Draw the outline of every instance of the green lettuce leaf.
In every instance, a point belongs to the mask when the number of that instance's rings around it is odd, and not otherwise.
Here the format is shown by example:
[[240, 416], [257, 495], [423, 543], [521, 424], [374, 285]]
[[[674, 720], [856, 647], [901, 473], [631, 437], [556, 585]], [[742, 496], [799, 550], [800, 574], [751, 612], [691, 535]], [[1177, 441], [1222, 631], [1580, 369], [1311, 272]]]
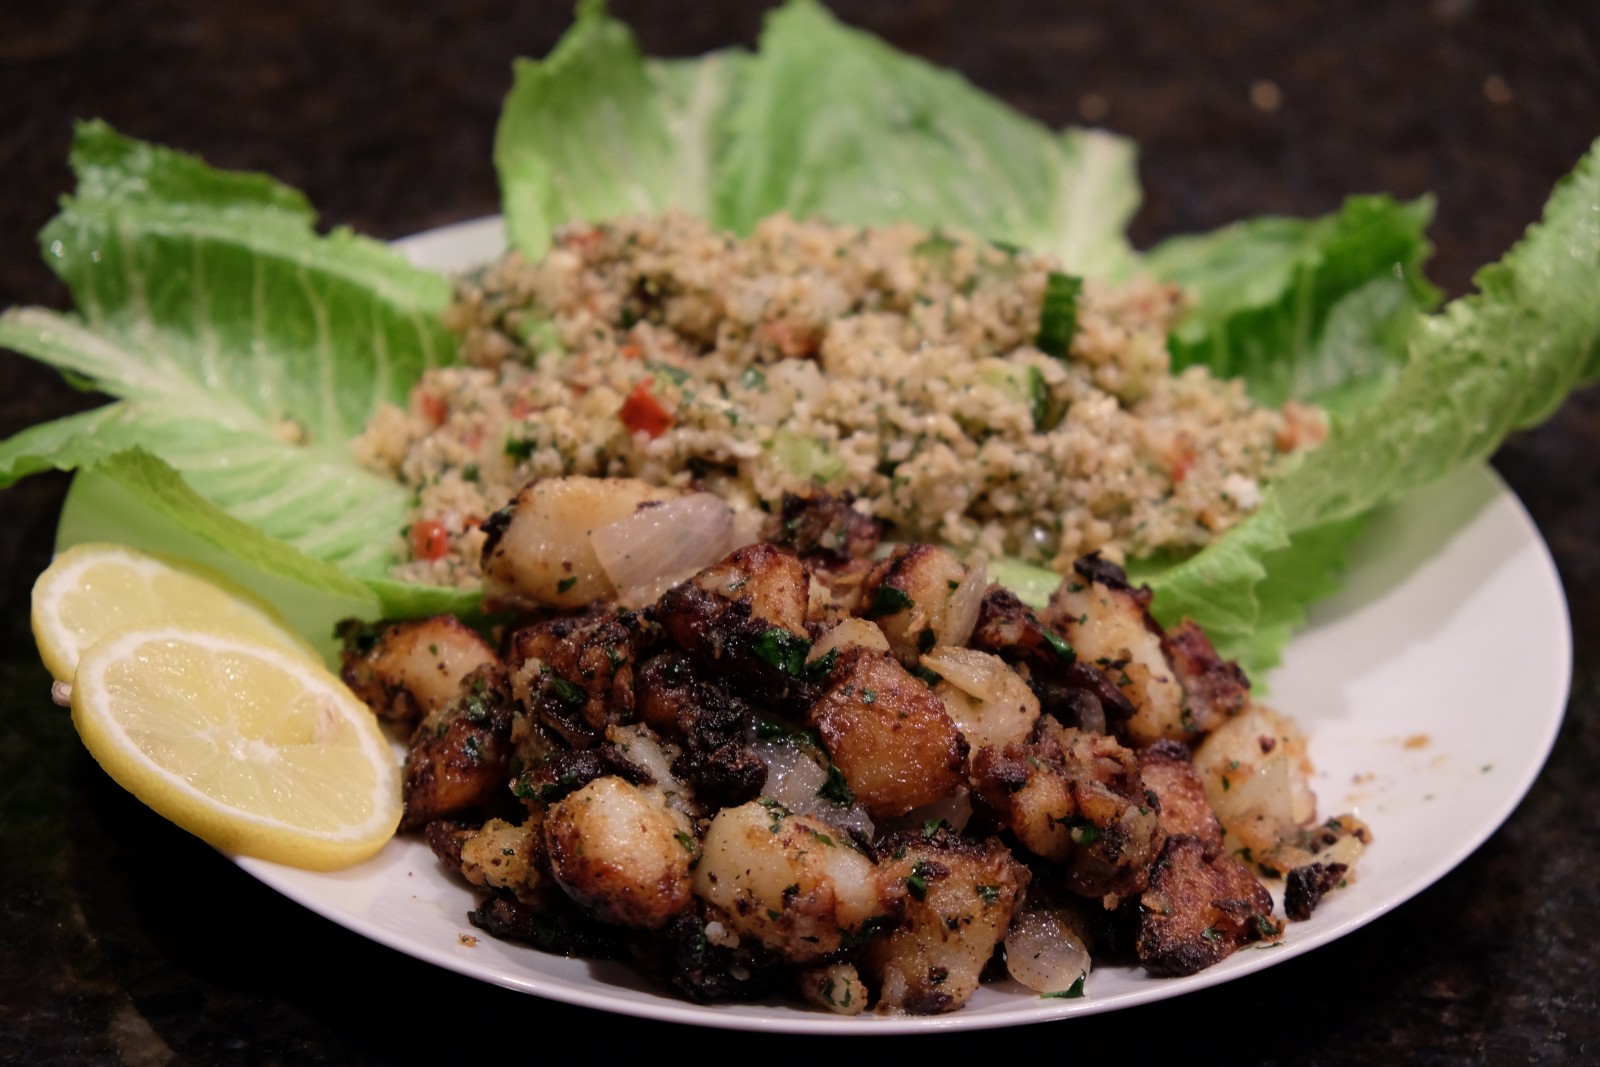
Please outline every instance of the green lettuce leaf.
[[1510, 431], [1542, 421], [1573, 389], [1600, 376], [1600, 144], [1599, 140], [1554, 191], [1541, 219], [1498, 263], [1482, 269], [1475, 278], [1479, 292], [1451, 303], [1440, 313], [1420, 319], [1411, 340], [1409, 362], [1383, 398], [1335, 428], [1331, 437], [1273, 487], [1292, 532], [1356, 515], [1387, 499], [1434, 481], [1455, 468], [1487, 458]]
[[510, 243], [533, 257], [545, 251], [555, 226], [574, 219], [597, 220], [676, 207], [709, 218], [712, 165], [719, 143], [719, 124], [738, 66], [738, 53], [727, 52], [687, 61], [645, 61], [627, 27], [605, 16], [601, 0], [583, 0], [574, 25], [545, 60], [519, 59], [496, 132], [495, 157]]
[[1539, 223], [1498, 263], [1481, 270], [1476, 279], [1479, 291], [1413, 320], [1406, 363], [1381, 397], [1336, 422], [1328, 440], [1271, 483], [1260, 511], [1189, 560], [1145, 575], [1157, 592], [1157, 613], [1168, 621], [1187, 613], [1204, 626], [1222, 651], [1258, 669], [1271, 664], [1309, 604], [1332, 591], [1350, 544], [1373, 509], [1469, 463], [1483, 461], [1514, 430], [1541, 421], [1574, 389], [1600, 377], [1600, 154], [1597, 141], [1570, 175], [1556, 187]]
[[871, 35], [842, 26], [813, 0], [793, 0], [770, 15], [760, 42], [759, 62], [749, 65], [732, 112], [727, 148], [718, 168], [712, 219], [741, 233], [776, 211], [863, 225], [905, 220], [927, 226], [958, 226], [988, 237], [1059, 255], [1066, 270], [1106, 276], [1126, 274], [1134, 260], [1123, 230], [1138, 201], [1131, 145], [1108, 134], [1080, 131], [1057, 134], [974, 87], [958, 75], [897, 51]]
[[[347, 446], [381, 402], [401, 403], [420, 372], [453, 356], [454, 344], [438, 318], [449, 296], [446, 279], [411, 267], [385, 246], [342, 231], [319, 237], [303, 196], [263, 176], [217, 171], [190, 156], [125, 138], [100, 122], [78, 128], [71, 159], [79, 185], [40, 237], [48, 260], [73, 291], [76, 315], [25, 307], [0, 314], [0, 344], [62, 370], [76, 383], [122, 399], [103, 408], [25, 431], [0, 445], [0, 486], [37, 470], [98, 468], [119, 473], [180, 525], [234, 542], [239, 562], [324, 587], [340, 574], [345, 592], [361, 577], [385, 583], [411, 500], [408, 490], [357, 465]], [[461, 595], [424, 589], [396, 601], [462, 602]]]
[[545, 250], [553, 227], [570, 219], [598, 219], [677, 206], [739, 233], [777, 210], [862, 226], [900, 220], [964, 228], [985, 237], [1057, 254], [1068, 271], [1123, 276], [1136, 264], [1123, 230], [1139, 200], [1131, 143], [1104, 132], [1077, 130], [1054, 133], [952, 74], [892, 49], [870, 35], [842, 26], [811, 0], [794, 0], [769, 16], [756, 58], [732, 51], [673, 63], [645, 60], [626, 26], [606, 16], [599, 0], [583, 0], [574, 26], [546, 60], [520, 60], [496, 136], [496, 162], [511, 243], [530, 255]]
[[1200, 363], [1221, 376], [1243, 378], [1256, 401], [1276, 407], [1293, 398], [1341, 410], [1357, 409], [1390, 385], [1404, 362], [1406, 343], [1418, 310], [1431, 309], [1438, 297], [1420, 269], [1429, 249], [1424, 233], [1433, 208], [1428, 199], [1403, 204], [1381, 197], [1351, 197], [1336, 214], [1313, 220], [1267, 217], [1233, 225], [1209, 234], [1169, 239], [1150, 251], [1144, 265], [1158, 277], [1178, 283], [1194, 296], [1195, 306], [1168, 342], [1176, 369]]

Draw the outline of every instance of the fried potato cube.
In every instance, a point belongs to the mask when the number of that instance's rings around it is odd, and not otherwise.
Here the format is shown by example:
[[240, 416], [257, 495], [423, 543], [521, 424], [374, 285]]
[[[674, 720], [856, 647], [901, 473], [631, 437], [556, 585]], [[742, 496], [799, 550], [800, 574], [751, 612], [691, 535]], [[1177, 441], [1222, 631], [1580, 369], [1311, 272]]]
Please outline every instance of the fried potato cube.
[[863, 968], [879, 985], [878, 1007], [918, 1014], [939, 1014], [958, 1010], [978, 988], [980, 976], [1007, 931], [1031, 874], [995, 837], [980, 843], [943, 830], [930, 836], [914, 832], [886, 840], [884, 848], [892, 857], [882, 867], [907, 885], [908, 895], [901, 924], [887, 937], [869, 944]]
[[369, 627], [352, 621], [341, 625], [341, 679], [380, 717], [409, 725], [444, 708], [458, 693], [465, 678], [480, 667], [499, 662], [492, 645], [455, 616], [442, 615]]
[[842, 652], [829, 676], [829, 687], [810, 709], [809, 719], [858, 801], [875, 818], [896, 816], [941, 799], [963, 780], [968, 746], [941, 700], [928, 686], [905, 670], [890, 654], [857, 647]]
[[666, 804], [659, 792], [636, 786], [615, 775], [596, 779], [550, 807], [544, 822], [544, 835], [554, 879], [575, 900], [605, 922], [649, 929], [658, 928], [691, 904], [690, 864], [698, 852], [689, 819]]
[[871, 859], [854, 849], [844, 833], [814, 817], [795, 814], [773, 799], [762, 799], [719, 811], [707, 830], [693, 877], [693, 892], [712, 908], [716, 917], [739, 936], [753, 938], [792, 962], [811, 963], [835, 954], [851, 938], [865, 935], [878, 921], [897, 916], [906, 890], [898, 880], [883, 878]]
[[1200, 840], [1181, 833], [1168, 839], [1151, 872], [1149, 886], [1140, 898], [1136, 951], [1147, 972], [1160, 976], [1192, 975], [1226, 958], [1243, 945], [1264, 939], [1273, 941], [1281, 935], [1281, 923], [1272, 915], [1273, 901], [1267, 890], [1249, 870], [1226, 854], [1207, 860]]

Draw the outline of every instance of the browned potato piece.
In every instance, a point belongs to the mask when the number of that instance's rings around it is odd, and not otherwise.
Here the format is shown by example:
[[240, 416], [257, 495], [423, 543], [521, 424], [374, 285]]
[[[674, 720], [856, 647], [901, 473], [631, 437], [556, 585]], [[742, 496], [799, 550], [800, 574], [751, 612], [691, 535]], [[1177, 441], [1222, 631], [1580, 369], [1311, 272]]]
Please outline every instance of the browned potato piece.
[[1080, 658], [1065, 637], [1009, 591], [994, 584], [985, 592], [969, 647], [994, 654], [1018, 667], [1039, 699], [1041, 710], [1065, 723], [1098, 733], [1106, 733], [1135, 714], [1133, 704], [1102, 669]]
[[1160, 799], [1158, 822], [1163, 835], [1190, 834], [1200, 841], [1208, 858], [1221, 852], [1223, 847], [1222, 827], [1207, 798], [1204, 785], [1193, 765], [1189, 750], [1177, 741], [1161, 741], [1140, 751], [1138, 755], [1140, 774], [1146, 787]]
[[465, 832], [458, 844], [460, 873], [472, 884], [486, 888], [509, 890], [523, 903], [538, 904], [543, 897], [547, 882], [547, 862], [539, 814], [531, 814], [521, 825], [513, 824], [498, 818], [490, 819], [478, 830]]
[[1203, 630], [1191, 620], [1185, 619], [1163, 636], [1162, 647], [1187, 695], [1193, 729], [1203, 734], [1216, 729], [1229, 718], [1243, 712], [1249, 704], [1249, 681], [1237, 663], [1223, 660]]
[[1109, 909], [1121, 896], [1143, 890], [1151, 864], [1161, 843], [1155, 799], [1142, 782], [1135, 754], [1110, 737], [1064, 727], [1053, 719], [1041, 719], [1034, 742], [979, 751], [972, 762], [976, 797], [1004, 825], [1012, 830], [1026, 849], [1066, 866], [1065, 886], [1078, 895], [1101, 898]]
[[428, 618], [395, 623], [377, 630], [348, 624], [340, 629], [346, 643], [341, 655], [343, 681], [381, 717], [408, 725], [444, 708], [458, 693], [462, 680], [479, 667], [500, 662], [489, 642], [454, 616], [441, 615]]
[[617, 592], [601, 564], [589, 537], [592, 530], [629, 517], [641, 504], [670, 500], [682, 494], [678, 490], [657, 487], [636, 479], [573, 476], [538, 480], [525, 487], [504, 510], [496, 513], [483, 527], [487, 535], [482, 560], [486, 607], [491, 610], [548, 608], [578, 611], [593, 602], [614, 599]]
[[436, 819], [453, 817], [507, 797], [513, 713], [506, 684], [496, 668], [484, 668], [464, 681], [459, 697], [421, 722], [413, 734], [403, 770], [403, 817], [399, 828], [404, 831], [420, 828]]
[[669, 590], [648, 612], [696, 665], [718, 678], [737, 678], [739, 696], [768, 703], [784, 711], [795, 711], [809, 703], [816, 687], [805, 679], [804, 659], [812, 644], [806, 626], [810, 579], [803, 564], [791, 553], [767, 544], [753, 544], [736, 550], [722, 561]]
[[608, 724], [631, 722], [634, 716], [634, 666], [637, 629], [634, 615], [609, 611], [594, 615], [551, 619], [513, 631], [507, 642], [515, 695], [533, 713], [536, 720], [575, 747], [587, 747], [597, 740]]
[[1223, 855], [1207, 860], [1200, 840], [1181, 833], [1169, 838], [1151, 872], [1149, 887], [1140, 898], [1136, 952], [1148, 972], [1160, 976], [1182, 976], [1196, 973], [1229, 956], [1242, 945], [1264, 939], [1275, 940], [1281, 935], [1281, 924], [1272, 916], [1273, 899], [1253, 874], [1230, 856]]
[[943, 701], [888, 654], [854, 646], [842, 651], [829, 677], [828, 688], [810, 710], [809, 719], [860, 804], [875, 818], [898, 816], [942, 798], [962, 781], [968, 747], [946, 710]]
[[803, 635], [806, 624], [809, 581], [804, 566], [795, 555], [767, 544], [757, 543], [737, 549], [724, 560], [700, 572], [690, 581], [702, 590], [730, 601], [748, 605], [751, 618]]
[[568, 894], [603, 921], [654, 930], [691, 904], [690, 864], [697, 852], [688, 818], [667, 806], [658, 792], [632, 785], [616, 775], [598, 778], [550, 807], [544, 822], [544, 836], [554, 878]]
[[919, 656], [939, 644], [965, 643], [971, 629], [953, 642], [947, 632], [952, 621], [952, 602], [969, 570], [946, 549], [926, 544], [902, 545], [871, 569], [862, 587], [859, 613], [875, 621], [884, 633], [896, 658], [906, 667], [916, 666]]
[[1148, 588], [1132, 589], [1118, 569], [1094, 557], [1087, 557], [1075, 564], [1075, 573], [1067, 577], [1052, 596], [1044, 619], [1064, 634], [1080, 660], [1102, 669], [1134, 706], [1134, 714], [1120, 727], [1120, 733], [1138, 748], [1163, 738], [1190, 740], [1200, 733], [1180, 682], [1164, 651], [1161, 629], [1146, 610], [1151, 596]]
[[704, 836], [701, 859], [694, 868], [694, 894], [706, 902], [711, 917], [743, 938], [752, 938], [791, 961], [801, 963], [820, 961], [838, 951], [850, 936], [863, 934], [873, 923], [898, 915], [906, 889], [900, 880], [884, 877], [869, 858], [857, 851], [840, 831], [814, 817], [795, 814], [776, 801], [764, 798], [718, 812]]
[[798, 987], [802, 997], [808, 1002], [833, 1013], [843, 1015], [858, 1015], [867, 1008], [870, 995], [855, 966], [849, 963], [837, 963], [802, 970], [798, 976]]
[[873, 941], [867, 949], [863, 968], [879, 985], [878, 1007], [918, 1014], [937, 1014], [958, 1010], [978, 987], [981, 973], [1005, 934], [1031, 875], [995, 837], [980, 843], [943, 830], [930, 836], [917, 833], [893, 836], [884, 843], [884, 851], [894, 857], [884, 862], [884, 871], [905, 881], [908, 893], [903, 921], [887, 938]]

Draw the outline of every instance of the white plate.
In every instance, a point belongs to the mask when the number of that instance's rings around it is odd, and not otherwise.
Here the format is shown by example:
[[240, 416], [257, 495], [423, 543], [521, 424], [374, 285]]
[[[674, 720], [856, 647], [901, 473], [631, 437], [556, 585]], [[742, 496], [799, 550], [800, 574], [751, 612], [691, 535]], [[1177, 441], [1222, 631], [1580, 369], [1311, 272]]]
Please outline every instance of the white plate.
[[[790, 1001], [706, 1006], [683, 1002], [648, 985], [624, 965], [563, 959], [483, 935], [466, 921], [476, 898], [466, 884], [448, 876], [417, 837], [393, 840], [373, 861], [338, 873], [318, 874], [240, 858], [242, 869], [337, 924], [410, 955], [471, 977], [558, 1001], [654, 1019], [729, 1028], [818, 1033], [888, 1033], [1001, 1027], [1102, 1012], [1160, 1000], [1237, 978], [1324, 945], [1403, 903], [1456, 866], [1502, 823], [1531, 786], [1556, 737], [1570, 685], [1571, 639], [1565, 599], [1548, 551], [1521, 505], [1487, 468], [1478, 465], [1379, 514], [1357, 549], [1344, 592], [1320, 605], [1266, 683], [1272, 705], [1298, 719], [1310, 736], [1320, 814], [1355, 811], [1376, 835], [1352, 886], [1327, 897], [1309, 922], [1291, 924], [1281, 947], [1245, 950], [1192, 978], [1155, 979], [1132, 967], [1095, 969], [1080, 1000], [1044, 999], [1013, 985], [984, 986], [960, 1012], [935, 1018], [836, 1017]], [[445, 270], [482, 262], [504, 239], [497, 220], [485, 220], [436, 231], [399, 243], [415, 261]]]

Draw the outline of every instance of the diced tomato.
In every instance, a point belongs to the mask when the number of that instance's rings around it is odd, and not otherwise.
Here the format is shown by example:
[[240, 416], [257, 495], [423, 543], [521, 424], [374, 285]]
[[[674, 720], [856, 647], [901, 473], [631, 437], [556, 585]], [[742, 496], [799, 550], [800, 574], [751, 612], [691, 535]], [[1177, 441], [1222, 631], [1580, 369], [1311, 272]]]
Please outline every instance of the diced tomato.
[[579, 252], [589, 251], [601, 242], [604, 236], [599, 229], [590, 227], [579, 229], [575, 228], [567, 231], [557, 241], [563, 248]]
[[449, 410], [448, 403], [444, 398], [437, 395], [417, 390], [413, 392], [413, 402], [419, 412], [435, 426], [442, 424], [448, 416]]
[[1172, 459], [1169, 466], [1169, 474], [1174, 485], [1181, 484], [1198, 460], [1197, 454], [1191, 449], [1186, 449], [1177, 453]]
[[650, 379], [640, 379], [625, 399], [618, 413], [619, 420], [632, 432], [642, 431], [652, 438], [658, 437], [673, 425], [673, 414], [650, 392]]
[[519, 395], [512, 399], [510, 411], [512, 417], [518, 419], [525, 419], [533, 410], [532, 404], [526, 397]]
[[625, 359], [636, 361], [640, 361], [644, 358], [645, 352], [643, 346], [637, 343], [629, 342], [618, 347], [618, 355]]
[[414, 558], [430, 561], [440, 560], [448, 553], [450, 545], [448, 533], [443, 524], [435, 520], [422, 520], [413, 524], [410, 530], [410, 545]]

